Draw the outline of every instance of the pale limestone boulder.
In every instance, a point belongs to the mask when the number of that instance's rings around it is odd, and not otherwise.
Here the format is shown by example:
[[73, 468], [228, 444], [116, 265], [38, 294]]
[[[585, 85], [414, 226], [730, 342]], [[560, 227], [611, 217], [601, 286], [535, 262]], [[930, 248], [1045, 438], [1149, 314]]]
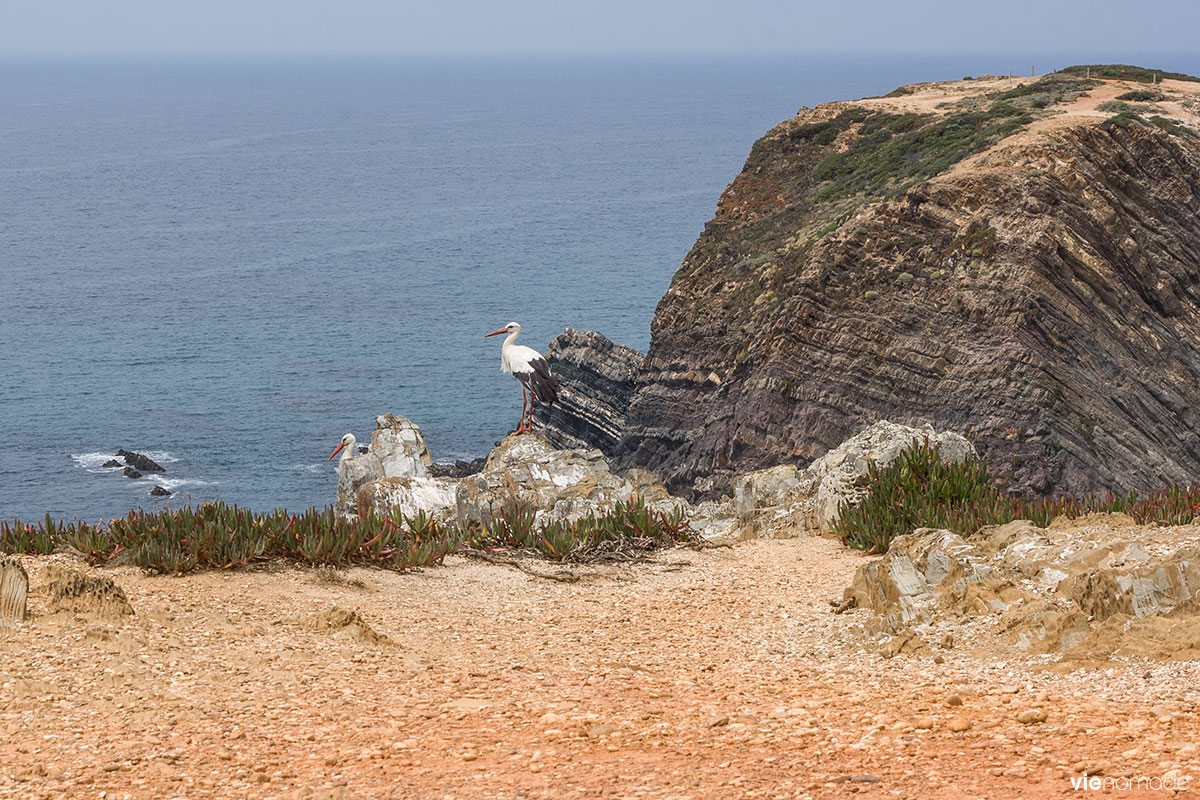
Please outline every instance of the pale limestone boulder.
[[25, 621], [27, 614], [27, 595], [29, 587], [28, 575], [20, 561], [14, 556], [0, 556], [0, 627], [6, 627]]
[[457, 519], [457, 487], [453, 479], [441, 479], [429, 477], [394, 477], [380, 479], [367, 484], [359, 492], [376, 512], [398, 514], [408, 517], [414, 517], [420, 512], [442, 519]]
[[1200, 651], [1200, 527], [1174, 528], [1137, 525], [1125, 515], [1094, 515], [1071, 521], [1057, 520], [1044, 530], [1025, 520], [984, 528], [968, 540], [949, 531], [924, 529], [894, 539], [887, 554], [859, 568], [844, 598], [848, 606], [870, 609], [877, 617], [871, 628], [894, 636], [910, 631], [922, 633], [957, 620], [975, 630], [990, 629], [1034, 653], [1060, 653], [1068, 660], [1102, 660], [1112, 654], [1174, 659], [1195, 657]]
[[624, 477], [612, 473], [600, 450], [557, 450], [539, 433], [509, 436], [490, 453], [482, 472], [462, 478], [432, 478], [428, 472], [428, 451], [419, 429], [412, 421], [387, 415], [376, 420], [379, 426], [368, 453], [345, 460], [339, 470], [337, 513], [349, 519], [356, 519], [360, 505], [379, 512], [412, 516], [421, 511], [463, 524], [478, 522], [486, 524], [514, 496], [536, 507], [538, 521], [564, 520], [573, 521], [593, 513], [601, 516], [616, 504], [640, 497], [651, 509], [668, 514], [683, 512], [694, 529], [707, 537], [726, 533], [734, 522], [730, 503], [711, 503], [699, 511], [680, 498], [671, 496], [652, 473], [634, 468]]
[[459, 480], [457, 487], [457, 517], [462, 523], [480, 522], [486, 524], [514, 496], [536, 507], [538, 522], [554, 520], [573, 521], [593, 513], [602, 514], [618, 502], [628, 502], [638, 495], [653, 509], [669, 513], [689, 508], [685, 501], [671, 496], [645, 470], [631, 470], [630, 475], [623, 477], [610, 472], [607, 462], [599, 450], [557, 450], [539, 433], [508, 437], [490, 454], [483, 472]]
[[801, 482], [798, 468], [793, 464], [781, 464], [776, 466], [738, 476], [734, 483], [734, 509], [739, 520], [747, 519], [756, 512], [764, 508], [782, 505], [793, 497]]
[[357, 517], [359, 491], [370, 484], [384, 479], [403, 478], [430, 479], [430, 468], [433, 462], [420, 428], [410, 419], [389, 413], [377, 417], [368, 452], [339, 462], [337, 470], [339, 477], [335, 512], [344, 517]]
[[866, 480], [871, 463], [883, 468], [891, 464], [916, 440], [928, 439], [945, 461], [960, 462], [976, 457], [976, 452], [972, 444], [958, 433], [935, 431], [931, 428], [920, 429], [880, 420], [813, 462], [800, 476], [798, 491], [816, 496], [816, 520], [822, 533], [828, 533], [839, 517], [842, 503], [857, 504], [867, 495]]

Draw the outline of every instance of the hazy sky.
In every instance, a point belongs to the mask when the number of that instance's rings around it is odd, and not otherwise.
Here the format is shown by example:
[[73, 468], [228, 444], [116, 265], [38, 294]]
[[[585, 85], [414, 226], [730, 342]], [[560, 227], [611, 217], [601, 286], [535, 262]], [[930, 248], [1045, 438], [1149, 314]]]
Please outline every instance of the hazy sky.
[[922, 52], [1021, 51], [1089, 52], [1192, 52], [1200, 29], [1200, 0], [1160, 0], [1145, 5], [1121, 0], [1010, 0], [983, 2], [968, 0], [820, 0], [590, 0], [308, 0], [0, 0], [0, 54], [227, 53], [631, 52], [778, 52], [789, 53], [897, 51]]

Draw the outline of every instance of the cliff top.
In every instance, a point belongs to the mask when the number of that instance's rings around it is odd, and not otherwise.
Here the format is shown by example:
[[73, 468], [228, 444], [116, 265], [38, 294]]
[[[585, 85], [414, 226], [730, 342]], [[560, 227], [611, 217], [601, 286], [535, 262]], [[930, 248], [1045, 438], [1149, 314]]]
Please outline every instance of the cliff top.
[[[1007, 104], [1027, 112], [1034, 119], [1020, 130], [956, 164], [950, 172], [956, 174], [988, 163], [993, 149], [1025, 146], [1042, 140], [1047, 131], [1073, 125], [1103, 122], [1114, 119], [1135, 124], [1150, 124], [1170, 132], [1200, 136], [1200, 81], [1189, 76], [1163, 79], [1153, 84], [1130, 77], [1084, 77], [1085, 73], [1073, 74], [1078, 68], [1069, 69], [1036, 78], [1019, 78], [988, 76], [967, 80], [918, 84], [901, 87], [888, 96], [832, 105], [860, 105], [894, 114], [911, 114], [949, 116]], [[1105, 68], [1094, 67], [1091, 74], [1102, 76]]]
[[811, 199], [824, 204], [860, 195], [896, 197], [919, 182], [1003, 162], [995, 153], [1038, 143], [1054, 130], [1082, 124], [1111, 124], [1159, 128], [1171, 134], [1200, 138], [1200, 81], [1189, 76], [1155, 72], [1136, 67], [1098, 66], [1074, 67], [1039, 77], [1016, 78], [992, 76], [902, 86], [885, 96], [823, 104], [814, 109], [802, 108], [796, 117], [777, 126], [757, 143], [746, 162], [746, 173], [753, 173], [770, 151], [778, 152], [778, 139], [787, 138], [788, 151], [825, 151], [811, 171], [818, 188]]

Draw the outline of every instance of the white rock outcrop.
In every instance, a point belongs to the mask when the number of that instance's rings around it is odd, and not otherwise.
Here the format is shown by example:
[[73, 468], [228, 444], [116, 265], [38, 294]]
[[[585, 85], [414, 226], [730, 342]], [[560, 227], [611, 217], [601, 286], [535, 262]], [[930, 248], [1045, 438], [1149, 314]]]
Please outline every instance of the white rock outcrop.
[[618, 503], [640, 497], [651, 509], [666, 513], [683, 512], [697, 533], [709, 537], [720, 535], [732, 528], [734, 519], [729, 503], [707, 503], [698, 508], [668, 494], [651, 472], [632, 468], [626, 476], [614, 475], [600, 450], [573, 449], [557, 450], [539, 433], [507, 437], [491, 452], [482, 471], [462, 478], [431, 478], [431, 459], [419, 427], [409, 419], [389, 415], [377, 417], [377, 428], [367, 454], [350, 458], [340, 465], [336, 513], [354, 519], [362, 508], [411, 516], [421, 511], [465, 523], [489, 523], [496, 512], [515, 496], [535, 507], [538, 521], [572, 521], [593, 513], [601, 515]]
[[867, 495], [866, 480], [871, 463], [883, 468], [891, 464], [916, 440], [927, 439], [945, 461], [960, 462], [976, 457], [974, 446], [960, 434], [944, 431], [938, 432], [929, 427], [921, 429], [880, 420], [815, 461], [802, 473], [799, 489], [801, 493], [815, 496], [817, 523], [822, 533], [828, 532], [839, 517], [842, 504], [857, 504]]
[[[359, 491], [370, 484], [385, 479], [430, 480], [430, 468], [433, 462], [421, 431], [415, 422], [403, 416], [397, 417], [390, 413], [376, 417], [377, 430], [373, 432], [367, 453], [349, 458], [339, 463], [338, 470], [339, 479], [335, 511], [342, 516], [357, 515]], [[416, 490], [422, 498], [436, 496], [436, 489], [430, 484]]]

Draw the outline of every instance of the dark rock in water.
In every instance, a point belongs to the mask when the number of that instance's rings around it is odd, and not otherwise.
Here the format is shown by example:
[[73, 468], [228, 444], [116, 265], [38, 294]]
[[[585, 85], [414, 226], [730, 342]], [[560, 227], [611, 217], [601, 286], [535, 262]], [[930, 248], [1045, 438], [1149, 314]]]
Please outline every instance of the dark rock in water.
[[158, 496], [167, 497], [172, 496], [172, 492], [161, 486], [157, 485], [150, 491], [150, 496]]
[[124, 476], [130, 478], [134, 479], [143, 477], [142, 474], [132, 467], [126, 466], [123, 471]]
[[142, 454], [119, 449], [116, 455], [124, 459], [125, 463], [144, 471], [154, 471], [165, 472], [166, 470], [148, 457]]
[[552, 340], [545, 356], [560, 385], [558, 401], [552, 406], [534, 405], [534, 427], [545, 434], [550, 443], [559, 449], [598, 448], [607, 456], [615, 454], [626, 420], [626, 415], [636, 387], [636, 378], [643, 359], [643, 355], [624, 345], [616, 344], [595, 331], [582, 332], [569, 328]]
[[102, 467], [111, 468], [118, 468], [122, 466], [121, 462], [115, 459], [111, 459], [104, 463]]
[[468, 461], [458, 460], [453, 464], [433, 464], [430, 468], [431, 476], [439, 478], [460, 478], [476, 474], [482, 471], [486, 462], [486, 457], [481, 457]]

